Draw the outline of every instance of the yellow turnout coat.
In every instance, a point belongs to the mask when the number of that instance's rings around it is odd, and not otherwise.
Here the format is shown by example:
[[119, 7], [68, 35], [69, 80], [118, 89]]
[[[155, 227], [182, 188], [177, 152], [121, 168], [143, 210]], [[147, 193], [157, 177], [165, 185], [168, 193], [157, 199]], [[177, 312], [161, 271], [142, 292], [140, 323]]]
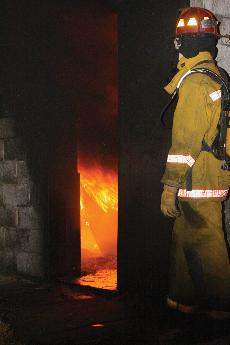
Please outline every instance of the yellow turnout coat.
[[[230, 182], [230, 172], [221, 169], [222, 162], [214, 157], [210, 152], [202, 151], [202, 141], [204, 140], [210, 147], [217, 133], [217, 125], [219, 120], [221, 107], [221, 96], [220, 85], [205, 74], [197, 73], [190, 75], [182, 81], [179, 91], [179, 98], [174, 117], [172, 135], [172, 145], [169, 152], [167, 162], [165, 173], [162, 179], [162, 183], [180, 188], [178, 196], [181, 198], [206, 198], [223, 200], [226, 198]], [[168, 93], [172, 94], [175, 90], [180, 80], [188, 71], [194, 67], [208, 68], [218, 74], [220, 74], [209, 52], [201, 52], [196, 57], [188, 59], [184, 58], [180, 60], [178, 65], [179, 71], [170, 83], [165, 88]], [[192, 187], [190, 191], [186, 191], [186, 178], [192, 168]]]

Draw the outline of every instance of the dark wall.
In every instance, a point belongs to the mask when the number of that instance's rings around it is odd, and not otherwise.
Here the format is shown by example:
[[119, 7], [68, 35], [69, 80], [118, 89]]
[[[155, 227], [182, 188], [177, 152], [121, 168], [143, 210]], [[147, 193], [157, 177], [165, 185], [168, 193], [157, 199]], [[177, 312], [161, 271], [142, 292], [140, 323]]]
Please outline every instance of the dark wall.
[[162, 108], [170, 97], [163, 90], [163, 86], [167, 84], [176, 66], [177, 56], [174, 50], [173, 39], [178, 8], [189, 6], [189, 0], [164, 0], [160, 1], [148, 0], [141, 2], [137, 0], [131, 0], [122, 4], [119, 16], [119, 100], [120, 104], [119, 119], [120, 136], [119, 181], [119, 231], [118, 254], [118, 280], [120, 291], [136, 293], [145, 297], [150, 296], [153, 303], [162, 299], [166, 295], [167, 285], [168, 261], [172, 222], [164, 218], [160, 211], [160, 198], [162, 187], [160, 180], [163, 173], [168, 150], [170, 145], [170, 132], [161, 127], [159, 117]]
[[[77, 211], [79, 219], [79, 181], [76, 173], [77, 161], [77, 122], [76, 105], [72, 89], [65, 88], [61, 82], [64, 78], [63, 65], [66, 60], [71, 54], [71, 50], [66, 40], [61, 26], [59, 22], [58, 9], [60, 5], [50, 1], [9, 0], [1, 2], [1, 14], [3, 18], [2, 26], [0, 64], [1, 62], [1, 92], [4, 111], [0, 115], [13, 117], [15, 121], [16, 135], [21, 139], [21, 143], [36, 192], [37, 200], [37, 206], [42, 209], [44, 228], [44, 253], [47, 273], [53, 275], [66, 269], [65, 263], [66, 257], [65, 252], [69, 251], [68, 235], [72, 238], [72, 229], [76, 235], [74, 251], [78, 250], [77, 258], [79, 261], [79, 220], [75, 216]], [[70, 218], [75, 218], [70, 225]], [[69, 230], [70, 234], [66, 235]]]
[[[74, 252], [72, 256], [73, 260], [80, 261], [79, 214], [79, 181], [76, 173], [78, 160], [84, 165], [89, 167], [96, 163], [110, 169], [117, 169], [117, 18], [114, 10], [121, 1], [105, 0], [2, 0], [0, 6], [1, 28], [0, 43], [1, 51], [0, 58], [1, 70], [0, 85], [5, 114], [15, 119], [17, 135], [21, 138], [30, 172], [39, 197], [39, 202], [44, 212], [44, 218], [46, 242], [44, 246], [47, 252], [46, 265], [50, 274], [63, 274], [65, 267], [60, 267], [65, 261], [65, 256], [70, 256], [70, 243]], [[72, 228], [68, 221], [72, 218], [73, 226], [78, 228], [78, 238], [73, 241], [73, 234], [65, 235], [66, 229]]]

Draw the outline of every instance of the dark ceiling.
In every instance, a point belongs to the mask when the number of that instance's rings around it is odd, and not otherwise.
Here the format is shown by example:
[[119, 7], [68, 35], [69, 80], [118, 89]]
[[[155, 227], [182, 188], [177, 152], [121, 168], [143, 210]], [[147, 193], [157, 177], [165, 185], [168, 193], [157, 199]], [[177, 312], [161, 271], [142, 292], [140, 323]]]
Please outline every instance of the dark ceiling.
[[112, 9], [112, 10], [116, 10], [114, 11], [118, 10], [121, 4], [124, 3], [124, 0], [98, 0], [101, 2]]

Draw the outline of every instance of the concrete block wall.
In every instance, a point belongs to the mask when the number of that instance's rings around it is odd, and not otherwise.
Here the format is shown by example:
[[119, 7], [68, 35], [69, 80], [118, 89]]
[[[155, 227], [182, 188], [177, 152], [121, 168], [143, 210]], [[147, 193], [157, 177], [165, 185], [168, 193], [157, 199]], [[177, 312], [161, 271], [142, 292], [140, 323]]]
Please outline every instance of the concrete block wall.
[[[191, 0], [190, 3], [191, 6], [197, 6], [206, 8], [212, 11], [220, 22], [220, 28], [221, 34], [230, 34], [230, 4], [229, 0]], [[218, 46], [218, 53], [217, 60], [219, 65], [225, 69], [230, 76], [230, 42], [225, 39], [220, 39]], [[230, 243], [230, 198], [225, 204], [225, 216], [226, 230], [229, 243]]]
[[[220, 22], [221, 23], [220, 28], [221, 34], [230, 34], [230, 5], [229, 0], [190, 0], [190, 5], [193, 6], [197, 6], [206, 8], [212, 11]], [[222, 67], [230, 74], [230, 43], [225, 39], [221, 39], [219, 40], [218, 49], [218, 55], [217, 60], [219, 65]]]
[[42, 256], [43, 240], [43, 228], [41, 222], [41, 217], [38, 204], [34, 195], [35, 189], [27, 167], [25, 153], [21, 146], [20, 139], [16, 137], [15, 133], [13, 120], [8, 118], [0, 118], [0, 271], [12, 272], [16, 272], [38, 277], [43, 275], [43, 260]]

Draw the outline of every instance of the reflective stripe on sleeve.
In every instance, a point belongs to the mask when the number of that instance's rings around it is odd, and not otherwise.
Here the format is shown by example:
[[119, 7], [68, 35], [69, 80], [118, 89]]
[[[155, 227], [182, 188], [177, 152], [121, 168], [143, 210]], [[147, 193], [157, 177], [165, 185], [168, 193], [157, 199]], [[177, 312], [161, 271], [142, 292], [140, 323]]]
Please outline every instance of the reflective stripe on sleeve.
[[213, 101], [213, 102], [219, 99], [220, 97], [221, 99], [221, 90], [216, 90], [218, 91], [215, 91], [210, 94], [209, 95]]
[[185, 198], [219, 198], [226, 197], [228, 193], [228, 189], [226, 190], [222, 189], [212, 190], [196, 190], [188, 191], [185, 189], [179, 189], [178, 193], [178, 197]]
[[194, 165], [195, 161], [191, 155], [168, 155], [167, 162], [170, 163], [186, 164], [190, 166], [188, 167], [192, 167]]

